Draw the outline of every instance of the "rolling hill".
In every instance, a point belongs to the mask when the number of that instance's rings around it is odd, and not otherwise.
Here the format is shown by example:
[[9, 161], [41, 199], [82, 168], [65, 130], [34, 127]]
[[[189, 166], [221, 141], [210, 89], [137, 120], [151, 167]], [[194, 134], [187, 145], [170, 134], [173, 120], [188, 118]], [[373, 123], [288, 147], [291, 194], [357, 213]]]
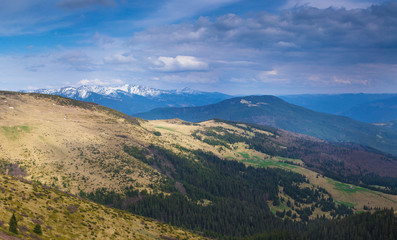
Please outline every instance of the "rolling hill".
[[382, 128], [369, 124], [356, 121], [346, 117], [339, 116], [316, 112], [311, 110], [288, 103], [274, 96], [249, 96], [229, 99], [219, 103], [198, 107], [172, 108], [163, 108], [155, 109], [145, 113], [135, 114], [135, 116], [147, 119], [166, 119], [179, 118], [187, 121], [198, 122], [216, 118], [221, 119], [254, 123], [264, 125], [268, 125], [294, 132], [307, 135], [334, 142], [352, 142], [364, 145], [385, 152], [397, 155], [397, 131]]
[[[46, 208], [45, 204], [62, 209], [66, 213], [71, 200], [57, 202], [65, 205], [53, 206], [51, 189], [56, 189], [105, 205], [133, 213], [185, 228], [197, 230], [206, 236], [217, 237], [244, 237], [255, 236], [268, 237], [281, 233], [293, 238], [306, 236], [313, 226], [328, 226], [328, 220], [316, 220], [318, 215], [327, 218], [342, 218], [359, 211], [367, 211], [374, 208], [397, 207], [396, 195], [386, 194], [395, 192], [396, 158], [358, 145], [340, 145], [274, 128], [238, 122], [208, 121], [195, 124], [176, 119], [164, 121], [148, 121], [131, 117], [117, 111], [91, 103], [83, 102], [52, 95], [0, 92], [0, 172], [29, 181], [39, 188], [50, 189], [43, 198], [48, 199], [45, 203], [38, 199], [39, 209]], [[4, 215], [7, 221], [14, 210], [21, 215], [19, 202], [27, 201], [21, 194], [15, 202], [13, 197], [5, 201], [1, 200], [1, 204], [8, 202]], [[32, 223], [25, 219], [24, 224], [31, 234]], [[5, 190], [11, 187], [4, 178], [0, 178]], [[89, 212], [84, 212], [83, 223], [87, 217], [97, 218]], [[59, 220], [58, 224], [68, 224], [67, 220]], [[103, 222], [98, 222], [98, 227], [102, 228]], [[67, 215], [58, 219], [70, 219]]]

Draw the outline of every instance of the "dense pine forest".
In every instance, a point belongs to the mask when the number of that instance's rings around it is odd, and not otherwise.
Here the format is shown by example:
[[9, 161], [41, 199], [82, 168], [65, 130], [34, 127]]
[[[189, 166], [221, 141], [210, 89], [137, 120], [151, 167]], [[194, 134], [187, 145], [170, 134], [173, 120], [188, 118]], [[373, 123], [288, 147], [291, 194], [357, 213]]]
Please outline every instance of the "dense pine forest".
[[[383, 154], [376, 150], [367, 147], [349, 143], [331, 143], [302, 138], [292, 140], [280, 133], [280, 130], [267, 126], [244, 123], [244, 127], [239, 122], [216, 120], [227, 123], [243, 130], [252, 131], [252, 129], [259, 129], [281, 137], [270, 137], [266, 134], [256, 132], [254, 137], [239, 136], [228, 132], [221, 128], [217, 128], [198, 134], [197, 132], [192, 135], [198, 139], [201, 139], [200, 134], [209, 137], [202, 140], [211, 145], [219, 145], [227, 147], [231, 143], [244, 142], [251, 148], [264, 153], [274, 156], [280, 156], [290, 158], [301, 159], [305, 162], [306, 166], [316, 171], [320, 172], [326, 176], [340, 181], [362, 186], [371, 189], [393, 194], [397, 194], [397, 177], [382, 176], [364, 169], [355, 169], [348, 165], [350, 161], [359, 161], [372, 156], [366, 156], [361, 153], [362, 149], [371, 153], [380, 154], [380, 158], [397, 164], [397, 158], [389, 154]], [[288, 145], [288, 148], [279, 148], [283, 145]], [[382, 186], [382, 188], [375, 188], [373, 185]], [[374, 154], [372, 157], [376, 158], [379, 157]], [[371, 167], [376, 169], [376, 166]]]
[[[261, 239], [320, 239], [323, 235], [332, 236], [342, 236], [337, 239], [349, 239], [357, 230], [354, 226], [357, 221], [361, 222], [360, 233], [364, 236], [377, 237], [381, 236], [391, 240], [396, 233], [395, 218], [391, 210], [380, 211], [373, 214], [369, 213], [354, 215], [352, 209], [343, 205], [335, 203], [325, 189], [319, 188], [300, 188], [299, 185], [308, 182], [303, 175], [279, 169], [248, 167], [241, 163], [221, 159], [212, 154], [201, 151], [193, 151], [183, 150], [190, 152], [189, 156], [174, 153], [168, 150], [155, 146], [151, 146], [149, 151], [155, 153], [154, 158], [145, 157], [148, 151], [126, 146], [125, 151], [143, 161], [151, 164], [170, 177], [162, 189], [172, 193], [170, 195], [159, 193], [138, 192], [132, 189], [126, 189], [126, 195], [123, 196], [107, 189], [102, 189], [88, 194], [81, 191], [80, 195], [97, 202], [119, 208], [168, 223], [197, 231], [211, 237]], [[292, 215], [290, 211], [277, 211], [275, 216], [270, 211], [269, 204], [278, 205], [281, 201], [289, 205], [293, 200], [296, 214]], [[329, 213], [334, 220], [328, 220], [321, 216], [311, 220], [308, 218], [316, 208]], [[288, 200], [278, 197], [279, 188], [283, 188], [284, 192], [289, 196]], [[378, 227], [387, 228], [387, 231], [373, 229]], [[313, 203], [312, 208], [305, 205]]]
[[314, 240], [321, 239], [325, 240], [338, 239], [342, 240], [361, 239], [365, 239], [370, 240], [374, 239], [391, 240], [397, 239], [397, 219], [393, 211], [394, 210], [378, 210], [373, 213], [365, 213], [355, 214], [339, 220], [332, 220], [318, 219], [309, 223], [301, 228], [299, 232], [293, 232], [286, 230], [272, 232], [244, 238], [247, 239], [252, 240], [267, 239], [297, 239], [308, 240], [312, 239]]

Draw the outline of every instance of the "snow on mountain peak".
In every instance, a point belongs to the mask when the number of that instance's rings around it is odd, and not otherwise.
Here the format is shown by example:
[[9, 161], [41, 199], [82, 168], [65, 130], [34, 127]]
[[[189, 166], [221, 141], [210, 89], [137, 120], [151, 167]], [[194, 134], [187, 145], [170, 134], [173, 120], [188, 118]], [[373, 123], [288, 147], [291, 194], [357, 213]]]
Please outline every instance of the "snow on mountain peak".
[[138, 95], [146, 97], [154, 97], [158, 96], [162, 94], [169, 94], [173, 92], [182, 93], [187, 93], [187, 91], [170, 91], [155, 89], [140, 85], [136, 85], [124, 84], [126, 85], [112, 87], [110, 86], [85, 85], [77, 87], [65, 87], [57, 89], [41, 89], [29, 92], [33, 92], [47, 94], [63, 95], [72, 98], [80, 98], [85, 99], [89, 97], [93, 93], [107, 96], [116, 97], [120, 94], [134, 95]]
[[43, 89], [31, 91], [21, 91], [24, 92], [32, 92], [46, 94], [57, 95], [77, 100], [89, 101], [112, 108], [125, 113], [129, 115], [148, 111], [158, 107], [167, 107], [172, 106], [176, 107], [197, 106], [211, 104], [228, 98], [231, 96], [219, 93], [209, 93], [197, 91], [187, 88], [175, 90], [162, 90], [139, 85], [134, 85], [124, 84], [126, 85], [114, 86], [82, 85], [77, 87], [73, 86], [64, 87], [57, 89]]
[[188, 87], [185, 87], [185, 88], [178, 90], [175, 92], [180, 93], [195, 94], [201, 93], [200, 92], [195, 90]]
[[157, 96], [163, 93], [166, 93], [166, 91], [159, 90], [157, 89], [149, 88], [144, 86], [138, 85], [129, 85], [129, 93], [144, 96]]

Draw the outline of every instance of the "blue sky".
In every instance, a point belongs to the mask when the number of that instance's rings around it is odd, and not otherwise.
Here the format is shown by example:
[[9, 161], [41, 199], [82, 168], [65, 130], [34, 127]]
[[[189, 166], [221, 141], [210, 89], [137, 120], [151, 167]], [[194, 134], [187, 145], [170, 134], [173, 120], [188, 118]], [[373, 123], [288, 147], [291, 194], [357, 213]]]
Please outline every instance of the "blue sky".
[[353, 0], [195, 0], [143, 1], [113, 0], [0, 0], [0, 90], [21, 90], [92, 84], [106, 85], [139, 84], [162, 89], [174, 89], [188, 87], [205, 91], [217, 91], [232, 94], [276, 94], [368, 92], [397, 92], [397, 1]]

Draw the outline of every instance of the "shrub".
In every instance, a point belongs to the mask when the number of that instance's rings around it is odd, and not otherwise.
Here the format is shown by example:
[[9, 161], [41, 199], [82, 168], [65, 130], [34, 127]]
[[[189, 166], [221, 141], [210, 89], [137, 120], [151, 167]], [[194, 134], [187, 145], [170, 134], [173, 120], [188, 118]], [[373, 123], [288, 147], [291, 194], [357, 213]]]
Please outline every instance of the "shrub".
[[15, 215], [14, 213], [10, 219], [9, 224], [9, 231], [13, 233], [18, 234], [18, 226], [17, 221]]
[[40, 224], [36, 224], [33, 230], [33, 232], [39, 235], [42, 235], [42, 231], [41, 226]]

